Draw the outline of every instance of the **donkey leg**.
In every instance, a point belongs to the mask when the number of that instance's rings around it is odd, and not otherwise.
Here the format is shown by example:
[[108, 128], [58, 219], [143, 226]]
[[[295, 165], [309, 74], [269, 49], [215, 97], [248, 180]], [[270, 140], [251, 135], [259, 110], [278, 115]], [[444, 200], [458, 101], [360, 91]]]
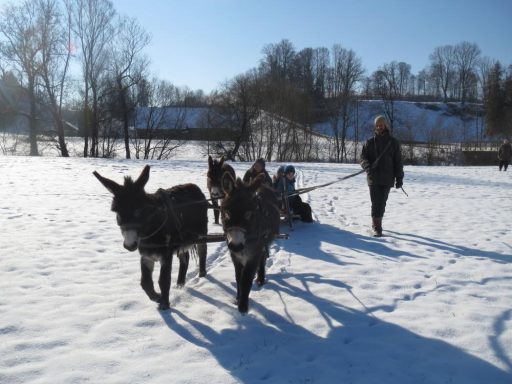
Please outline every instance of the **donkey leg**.
[[159, 302], [161, 298], [160, 294], [156, 293], [154, 289], [153, 279], [152, 278], [152, 274], [154, 267], [154, 263], [152, 260], [141, 257], [140, 261], [141, 269], [141, 281], [140, 283], [142, 288], [147, 295], [152, 301]]
[[207, 244], [205, 243], [200, 243], [198, 244], [197, 245], [197, 252], [199, 260], [199, 277], [205, 277], [206, 275], [206, 268], [207, 248]]
[[257, 265], [247, 264], [243, 269], [239, 286], [239, 291], [240, 291], [238, 303], [238, 309], [240, 313], [244, 314], [248, 312], [249, 304], [249, 296], [254, 278], [256, 273]]
[[185, 285], [186, 277], [187, 272], [189, 263], [190, 255], [188, 251], [184, 251], [186, 252], [181, 252], [178, 254], [179, 264], [179, 268], [177, 284], [178, 287], [182, 287]]
[[159, 310], [165, 310], [170, 308], [169, 298], [169, 294], [171, 281], [172, 254], [167, 260], [162, 259], [161, 262], [159, 281], [159, 285], [161, 293], [161, 298], [159, 302]]
[[269, 256], [269, 252], [268, 245], [264, 245], [262, 252], [263, 253], [259, 263], [257, 277], [257, 284], [260, 286], [264, 285], [265, 281], [266, 271], [265, 272], [266, 265], [266, 261]]
[[236, 295], [235, 304], [237, 304], [238, 306], [240, 295], [240, 283], [243, 265], [240, 262], [236, 260], [236, 259], [232, 254], [232, 259], [234, 266], [235, 270], [236, 290]]
[[219, 213], [220, 215], [218, 200], [216, 199], [211, 201], [214, 208], [213, 210], [214, 212], [214, 222], [215, 224], [219, 224]]

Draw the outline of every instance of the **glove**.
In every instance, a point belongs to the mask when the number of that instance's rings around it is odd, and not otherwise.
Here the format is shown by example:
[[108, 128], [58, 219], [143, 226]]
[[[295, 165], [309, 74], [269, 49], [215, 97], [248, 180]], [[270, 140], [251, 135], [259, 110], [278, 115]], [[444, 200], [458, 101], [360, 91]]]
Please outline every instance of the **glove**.
[[369, 173], [371, 168], [370, 164], [366, 164], [363, 168], [363, 169], [367, 174]]
[[400, 189], [403, 185], [403, 181], [401, 180], [397, 180], [395, 184], [396, 189]]

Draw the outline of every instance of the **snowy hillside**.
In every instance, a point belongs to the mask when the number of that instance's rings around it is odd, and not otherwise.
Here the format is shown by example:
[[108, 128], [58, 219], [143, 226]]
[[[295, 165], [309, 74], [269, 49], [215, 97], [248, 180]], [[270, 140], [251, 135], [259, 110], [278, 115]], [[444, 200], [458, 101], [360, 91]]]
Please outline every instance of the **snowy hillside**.
[[[198, 279], [196, 263], [191, 263], [185, 288], [175, 288], [177, 261], [174, 265], [170, 311], [159, 312], [140, 287], [139, 254], [126, 251], [114, 215], [110, 210], [111, 196], [91, 174], [95, 170], [121, 183], [124, 175], [138, 176], [146, 161], [34, 157], [0, 157], [1, 186], [0, 191], [0, 383], [158, 383], [265, 383], [280, 384], [367, 383], [394, 384], [401, 383], [510, 384], [512, 380], [512, 242], [510, 235], [512, 172], [499, 172], [495, 167], [406, 167], [404, 185], [409, 197], [393, 189], [384, 221], [385, 238], [369, 237], [369, 196], [363, 175], [303, 195], [313, 208], [315, 223], [297, 223], [288, 240], [275, 241], [267, 265], [267, 284], [251, 291], [249, 315], [241, 316], [233, 303], [235, 292], [233, 267], [225, 243], [208, 244], [207, 278]], [[206, 192], [206, 159], [152, 162], [147, 192], [185, 182], [195, 182]], [[311, 186], [331, 181], [359, 170], [355, 164], [297, 164], [299, 186]], [[221, 232], [210, 211], [209, 231]], [[251, 164], [235, 163], [238, 176]], [[267, 168], [273, 172], [280, 164], [270, 163]]]
[[[481, 140], [483, 136], [483, 113], [480, 105], [468, 104], [464, 106], [459, 103], [446, 103], [433, 102], [429, 103], [421, 102], [395, 101], [394, 106], [394, 134], [403, 141], [430, 142], [469, 142]], [[383, 102], [379, 100], [370, 100], [368, 101], [361, 101], [351, 106], [349, 110], [349, 126], [347, 132], [347, 140], [355, 140], [357, 130], [359, 141], [371, 135], [373, 131], [373, 120], [377, 114], [384, 114]], [[315, 131], [332, 136], [332, 120], [312, 125]], [[341, 130], [341, 119], [337, 125]]]

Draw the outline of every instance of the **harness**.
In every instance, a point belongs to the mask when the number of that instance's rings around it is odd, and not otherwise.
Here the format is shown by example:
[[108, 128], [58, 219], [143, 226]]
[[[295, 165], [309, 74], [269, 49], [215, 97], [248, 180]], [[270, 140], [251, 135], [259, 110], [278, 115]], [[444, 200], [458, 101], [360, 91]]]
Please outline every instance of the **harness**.
[[[246, 236], [246, 241], [250, 241], [264, 239], [268, 239], [269, 231], [265, 229], [265, 224], [264, 220], [259, 220], [256, 229], [255, 233], [250, 236]], [[264, 216], [266, 212], [262, 204], [263, 200], [261, 195], [256, 194], [254, 199], [255, 199], [257, 205], [256, 209], [252, 211], [255, 215]], [[226, 232], [229, 230], [235, 229], [247, 234], [248, 230], [244, 228], [237, 225], [232, 226], [224, 228]], [[255, 218], [251, 218], [251, 221], [257, 220]]]
[[158, 227], [157, 229], [152, 232], [148, 235], [144, 236], [138, 236], [139, 241], [141, 240], [145, 240], [150, 238], [157, 234], [160, 230], [162, 230], [167, 223], [168, 221], [167, 207], [164, 203], [164, 209], [163, 214], [164, 212], [164, 218], [162, 222]]
[[183, 226], [182, 221], [176, 211], [176, 205], [173, 198], [163, 189], [160, 189], [155, 193], [161, 202], [161, 206], [158, 211], [163, 213], [163, 219], [156, 229], [146, 235], [138, 236], [138, 240], [139, 246], [141, 241], [150, 239], [156, 235], [162, 230], [167, 227], [170, 219], [173, 224], [174, 222], [175, 232], [177, 235], [178, 240], [171, 243], [170, 235], [165, 234], [165, 239], [163, 243], [153, 242], [144, 242], [144, 248], [155, 248], [168, 247], [175, 244], [177, 245], [182, 244], [184, 238], [182, 228]]

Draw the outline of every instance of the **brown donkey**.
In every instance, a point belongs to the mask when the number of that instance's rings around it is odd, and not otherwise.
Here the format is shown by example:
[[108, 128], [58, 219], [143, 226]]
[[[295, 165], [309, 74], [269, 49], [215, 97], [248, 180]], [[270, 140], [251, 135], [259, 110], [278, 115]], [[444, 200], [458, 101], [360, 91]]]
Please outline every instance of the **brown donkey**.
[[[164, 310], [170, 308], [169, 297], [171, 278], [172, 257], [175, 252], [180, 262], [177, 285], [184, 286], [190, 256], [189, 251], [197, 252], [199, 260], [199, 277], [206, 276], [206, 257], [207, 249], [205, 243], [197, 243], [198, 237], [207, 235], [207, 202], [204, 195], [198, 186], [194, 184], [177, 185], [169, 189], [159, 189], [156, 193], [150, 194], [146, 193], [144, 188], [149, 178], [150, 167], [146, 165], [137, 180], [133, 181], [131, 177], [125, 177], [124, 186], [102, 176], [97, 171], [93, 172], [94, 176], [113, 194], [112, 209], [116, 214], [118, 223], [124, 239], [124, 247], [131, 252], [138, 249], [141, 256], [140, 264], [141, 268], [141, 286], [150, 299], [159, 303], [159, 309]], [[155, 292], [152, 276], [155, 261], [160, 261], [159, 287], [161, 294]]]
[[214, 223], [219, 225], [219, 205], [218, 200], [222, 200], [224, 194], [223, 189], [221, 183], [223, 174], [226, 172], [230, 173], [234, 180], [235, 176], [235, 172], [233, 168], [228, 164], [224, 162], [225, 158], [223, 157], [219, 160], [214, 159], [210, 156], [208, 158], [207, 187], [210, 193], [211, 198], [214, 211]]
[[280, 215], [277, 199], [273, 190], [262, 183], [264, 177], [258, 177], [249, 184], [244, 183], [239, 177], [236, 181], [230, 173], [224, 173], [222, 181], [225, 197], [221, 205], [221, 211], [223, 227], [227, 243], [235, 269], [235, 275], [237, 286], [236, 300], [239, 311], [244, 314], [248, 311], [248, 305], [249, 295], [254, 278], [257, 272], [257, 284], [262, 285], [265, 281], [265, 266], [270, 244], [279, 231]]

